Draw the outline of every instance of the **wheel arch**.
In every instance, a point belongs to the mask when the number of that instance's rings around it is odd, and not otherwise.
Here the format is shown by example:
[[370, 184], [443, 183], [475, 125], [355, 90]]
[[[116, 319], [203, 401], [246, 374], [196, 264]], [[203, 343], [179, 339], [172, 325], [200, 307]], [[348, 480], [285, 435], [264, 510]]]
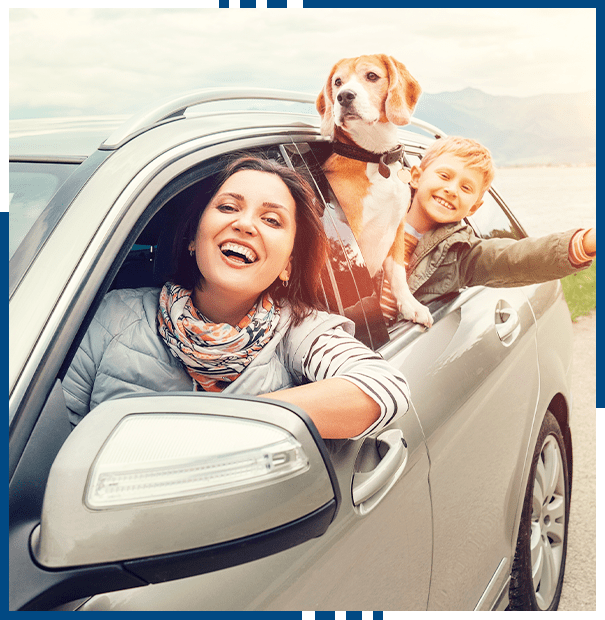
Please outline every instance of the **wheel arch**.
[[569, 416], [570, 413], [568, 403], [564, 396], [560, 393], [557, 393], [550, 402], [548, 409], [553, 414], [557, 421], [564, 437], [566, 458], [568, 463], [569, 479], [569, 489], [571, 494], [573, 475], [573, 464], [572, 441]]
[[551, 412], [557, 421], [562, 432], [564, 440], [566, 460], [568, 465], [569, 479], [569, 490], [571, 499], [572, 478], [572, 467], [573, 461], [571, 432], [569, 423], [570, 415], [570, 405], [568, 400], [562, 392], [557, 392], [550, 400], [548, 405], [543, 408], [543, 412], [541, 416], [537, 415], [534, 421], [534, 426], [532, 430], [530, 448], [526, 453], [524, 462], [522, 466], [522, 479], [518, 489], [521, 489], [518, 497], [514, 517], [514, 524], [511, 528], [511, 543], [514, 556], [514, 549], [518, 535], [526, 487], [529, 482], [530, 472], [533, 454], [533, 447], [548, 411]]

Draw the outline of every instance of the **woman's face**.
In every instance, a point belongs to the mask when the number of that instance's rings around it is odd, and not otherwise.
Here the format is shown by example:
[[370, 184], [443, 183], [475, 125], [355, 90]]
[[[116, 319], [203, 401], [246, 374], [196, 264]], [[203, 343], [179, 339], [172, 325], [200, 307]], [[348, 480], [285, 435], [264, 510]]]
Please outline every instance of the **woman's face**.
[[194, 240], [188, 248], [195, 251], [197, 265], [204, 278], [204, 294], [225, 295], [242, 303], [250, 302], [250, 308], [261, 293], [265, 290], [279, 277], [288, 279], [290, 272], [290, 259], [294, 244], [296, 229], [296, 205], [291, 193], [279, 176], [265, 172], [250, 170], [242, 170], [232, 175], [219, 189], [202, 214]]

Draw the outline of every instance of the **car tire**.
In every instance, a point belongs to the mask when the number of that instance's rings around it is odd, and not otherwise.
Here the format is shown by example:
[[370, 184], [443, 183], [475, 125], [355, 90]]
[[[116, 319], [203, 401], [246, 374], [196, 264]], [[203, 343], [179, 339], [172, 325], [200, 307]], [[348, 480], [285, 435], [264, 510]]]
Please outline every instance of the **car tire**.
[[512, 571], [508, 610], [545, 611], [555, 611], [558, 607], [562, 589], [566, 559], [570, 498], [570, 481], [564, 441], [560, 426], [552, 413], [547, 411], [535, 447], [523, 508]]

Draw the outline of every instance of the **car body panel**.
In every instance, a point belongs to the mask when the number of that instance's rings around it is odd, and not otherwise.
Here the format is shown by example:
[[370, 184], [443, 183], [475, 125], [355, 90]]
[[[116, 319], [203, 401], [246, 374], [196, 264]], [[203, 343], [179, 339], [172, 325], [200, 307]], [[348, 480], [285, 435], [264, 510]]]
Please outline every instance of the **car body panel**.
[[[493, 573], [503, 558], [510, 560], [510, 522], [502, 508], [510, 505], [508, 496], [516, 488], [510, 474], [525, 457], [525, 440], [535, 412], [538, 395], [538, 370], [535, 352], [535, 328], [533, 315], [521, 290], [483, 289], [442, 320], [435, 331], [408, 348], [400, 365], [409, 381], [412, 392], [419, 403], [417, 410], [426, 436], [431, 462], [430, 482], [434, 513], [434, 565], [429, 609], [441, 610], [473, 608], [484, 591], [480, 576]], [[516, 342], [506, 348], [496, 334], [494, 317], [496, 305], [503, 298], [520, 313], [522, 329]], [[518, 408], [511, 410], [510, 401], [518, 403]], [[510, 400], [502, 398], [509, 391]], [[450, 334], [449, 343], [443, 332]], [[414, 359], [424, 360], [419, 366]]]
[[[82, 605], [81, 610], [243, 610], [261, 610], [300, 609], [329, 610], [347, 608], [426, 609], [431, 565], [431, 517], [428, 484], [428, 459], [421, 431], [414, 411], [410, 410], [393, 425], [403, 431], [408, 442], [409, 458], [403, 475], [380, 504], [369, 514], [361, 515], [351, 502], [351, 476], [361, 443], [372, 444], [373, 437], [358, 441], [327, 442], [343, 497], [337, 517], [324, 536], [278, 554], [223, 571], [163, 584], [158, 584], [96, 596]], [[406, 584], [396, 588], [392, 584]]]
[[[61, 422], [65, 408], [60, 383], [61, 372], [120, 264], [158, 208], [163, 190], [181, 179], [208, 160], [240, 149], [278, 150], [292, 165], [306, 165], [325, 201], [324, 225], [331, 244], [331, 262], [321, 283], [331, 310], [355, 320], [358, 337], [403, 371], [412, 389], [412, 406], [383, 429], [358, 440], [325, 441], [343, 497], [337, 516], [324, 534], [289, 549], [214, 572], [138, 587], [131, 587], [69, 603], [69, 593], [62, 593], [63, 609], [100, 610], [240, 610], [316, 609], [449, 610], [500, 609], [506, 606], [506, 592], [533, 446], [547, 408], [554, 408], [571, 448], [569, 428], [571, 340], [569, 315], [558, 283], [504, 289], [472, 288], [430, 304], [436, 324], [428, 331], [405, 322], [386, 329], [365, 263], [346, 220], [323, 175], [313, 147], [324, 145], [317, 117], [285, 113], [231, 112], [173, 118], [139, 131], [89, 158], [91, 176], [74, 189], [69, 177], [61, 189], [68, 198], [60, 204], [51, 203], [52, 221], [23, 260], [10, 302], [10, 356], [11, 578], [13, 585], [52, 577], [29, 565], [28, 539], [36, 524], [49, 468], [69, 431]], [[388, 437], [401, 437], [397, 463], [378, 492], [355, 506], [363, 482], [383, 460]], [[400, 133], [414, 163], [429, 139], [407, 132]], [[485, 207], [474, 228], [487, 236], [495, 225]], [[503, 340], [498, 334], [505, 316], [516, 315], [519, 324]], [[497, 217], [523, 234], [495, 194]], [[49, 145], [67, 156], [58, 133], [49, 133]], [[90, 148], [94, 131], [110, 127], [99, 121], [79, 147]], [[35, 476], [36, 483], [26, 507], [23, 489]], [[31, 142], [34, 133], [21, 126], [22, 143]], [[20, 590], [17, 607], [27, 604], [27, 592]], [[66, 127], [76, 135], [83, 127], [76, 121]]]

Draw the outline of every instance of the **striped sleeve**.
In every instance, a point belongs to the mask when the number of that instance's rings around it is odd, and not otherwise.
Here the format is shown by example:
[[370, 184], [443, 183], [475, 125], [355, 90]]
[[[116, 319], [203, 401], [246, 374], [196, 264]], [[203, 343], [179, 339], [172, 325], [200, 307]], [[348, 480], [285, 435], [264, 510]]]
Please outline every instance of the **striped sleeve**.
[[397, 416], [403, 415], [409, 407], [409, 387], [402, 374], [378, 354], [374, 352], [340, 327], [334, 327], [323, 332], [316, 336], [301, 359], [301, 368], [293, 370], [311, 382], [336, 377], [350, 381], [377, 402], [380, 407], [380, 416], [376, 422], [362, 434], [364, 435], [388, 424]]
[[583, 243], [584, 237], [590, 229], [583, 229], [576, 232], [570, 241], [569, 250], [569, 259], [571, 264], [576, 267], [579, 267], [594, 259], [596, 255], [594, 254], [589, 254], [585, 251]]

